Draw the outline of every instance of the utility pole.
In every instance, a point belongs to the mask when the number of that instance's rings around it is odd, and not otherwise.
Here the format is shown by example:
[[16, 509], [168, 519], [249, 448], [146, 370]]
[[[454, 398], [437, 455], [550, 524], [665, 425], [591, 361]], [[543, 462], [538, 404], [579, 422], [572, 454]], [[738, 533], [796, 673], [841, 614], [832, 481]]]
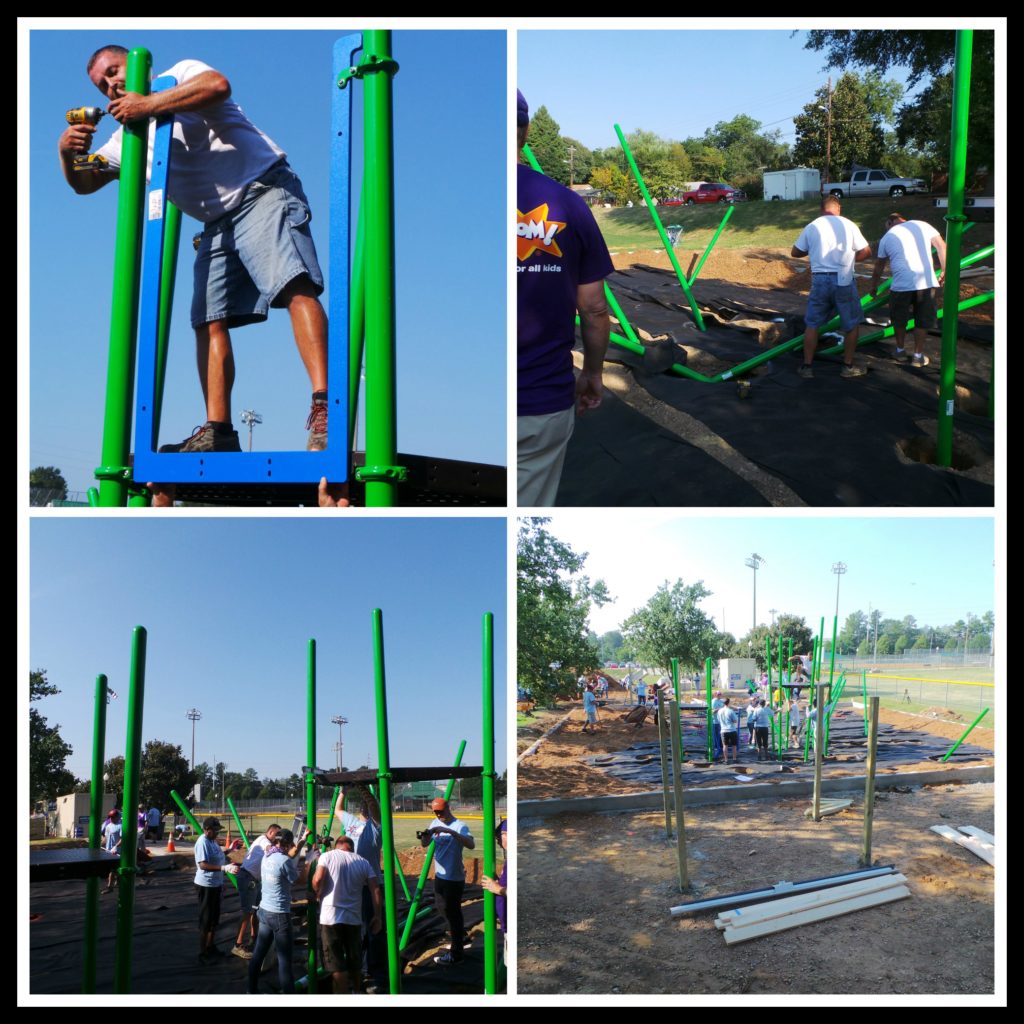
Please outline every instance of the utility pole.
[[343, 771], [343, 758], [342, 756], [343, 750], [342, 727], [350, 721], [342, 715], [338, 715], [331, 718], [331, 722], [339, 726], [339, 739], [335, 748], [337, 752], [337, 771]]
[[832, 114], [832, 98], [831, 75], [828, 80], [827, 121], [826, 165], [826, 182], [831, 182], [830, 169], [831, 134]]
[[744, 564], [753, 570], [753, 629], [756, 629], [757, 624], [756, 605], [756, 574], [760, 565], [767, 561], [755, 552], [750, 557], [746, 559]]
[[839, 605], [839, 593], [841, 576], [847, 572], [848, 568], [846, 564], [841, 562], [837, 562], [832, 565], [831, 570], [837, 577], [836, 605], [835, 614], [838, 619]]
[[570, 173], [570, 187], [574, 186], [574, 155], [575, 147], [570, 144], [568, 148], [569, 153]]
[[252, 452], [253, 429], [254, 425], [263, 423], [261, 414], [253, 410], [244, 410], [241, 415], [242, 422], [247, 425], [249, 430], [248, 447], [248, 451]]
[[772, 627], [774, 630], [775, 622], [775, 616], [777, 613], [777, 609], [772, 609], [768, 610], [772, 617]]
[[194, 771], [195, 763], [194, 759], [195, 749], [195, 724], [202, 716], [198, 709], [191, 708], [186, 711], [186, 718], [192, 722], [192, 741], [190, 769]]

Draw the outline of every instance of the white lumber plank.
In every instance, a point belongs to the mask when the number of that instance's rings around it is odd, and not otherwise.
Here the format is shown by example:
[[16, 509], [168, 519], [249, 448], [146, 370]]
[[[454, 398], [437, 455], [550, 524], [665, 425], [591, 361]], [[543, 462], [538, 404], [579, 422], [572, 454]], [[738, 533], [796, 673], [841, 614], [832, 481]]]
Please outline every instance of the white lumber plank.
[[931, 826], [931, 830], [946, 839], [968, 850], [989, 864], [994, 866], [995, 855], [994, 848], [990, 847], [973, 837], [963, 835], [948, 826], [942, 825]]
[[[836, 813], [852, 805], [852, 798], [850, 799], [838, 799], [824, 800], [820, 801], [819, 811], [820, 815], [824, 816]], [[805, 809], [804, 816], [809, 817], [813, 816], [813, 807]]]
[[959, 831], [975, 838], [989, 846], [995, 847], [995, 838], [992, 834], [973, 826], [958, 826]]
[[867, 879], [813, 892], [801, 894], [768, 903], [759, 903], [722, 912], [715, 921], [716, 927], [746, 927], [759, 922], [824, 905], [906, 884], [907, 878], [901, 874], [892, 874], [875, 878]]
[[785, 930], [908, 898], [911, 894], [908, 888], [902, 886], [875, 893], [865, 895], [792, 914], [782, 918], [772, 919], [747, 927], [730, 927], [725, 930], [724, 937], [727, 944], [732, 945]]

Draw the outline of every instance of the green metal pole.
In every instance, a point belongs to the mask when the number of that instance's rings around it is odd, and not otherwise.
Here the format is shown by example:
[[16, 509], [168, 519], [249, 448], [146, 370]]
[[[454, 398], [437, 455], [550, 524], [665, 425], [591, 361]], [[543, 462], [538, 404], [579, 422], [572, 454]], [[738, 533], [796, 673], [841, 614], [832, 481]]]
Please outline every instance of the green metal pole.
[[365, 180], [361, 192], [356, 231], [350, 292], [349, 341], [349, 434], [350, 442], [354, 447], [358, 414], [358, 394], [363, 365], [365, 330]]
[[[422, 895], [433, 859], [435, 844], [432, 840], [426, 851], [424, 862], [408, 912], [405, 926], [398, 947], [399, 951], [404, 949], [409, 939]], [[463, 739], [460, 743], [454, 763], [456, 768], [461, 765], [467, 741]], [[446, 801], [450, 799], [456, 779], [449, 779], [446, 785], [444, 797]], [[424, 913], [430, 913], [433, 908], [424, 908]]]
[[230, 797], [227, 797], [227, 805], [239, 831], [242, 839], [247, 851], [251, 848], [249, 839], [246, 831]]
[[675, 695], [675, 713], [680, 715], [680, 693], [679, 670], [679, 662], [678, 658], [671, 658], [671, 669], [674, 697]]
[[[483, 853], [483, 874], [496, 879], [495, 806], [495, 773], [494, 678], [493, 614], [488, 612], [483, 615], [482, 623], [483, 749], [482, 804], [484, 836]], [[497, 968], [498, 960], [496, 898], [494, 893], [484, 890], [484, 982], [485, 994], [495, 994], [497, 990]]]
[[865, 799], [863, 841], [859, 863], [864, 866], [871, 866], [871, 852], [873, 817], [875, 794], [875, 782], [878, 728], [879, 699], [876, 695], [870, 699], [870, 727], [868, 738], [867, 772], [865, 783]]
[[657, 692], [659, 745], [663, 785], [663, 798], [665, 821], [666, 839], [671, 838], [672, 832], [672, 807], [669, 783], [669, 760], [671, 756], [671, 749], [667, 723], [664, 696], [663, 691], [659, 688]]
[[388, 507], [396, 505], [396, 488], [402, 474], [398, 467], [395, 385], [395, 314], [393, 130], [392, 75], [397, 67], [391, 59], [391, 31], [369, 30], [364, 38], [364, 186], [367, 209], [365, 225], [366, 255], [365, 305], [366, 333], [366, 463], [364, 474], [367, 507]]
[[619, 125], [615, 123], [614, 128], [640, 190], [646, 202], [650, 215], [689, 304], [699, 330], [705, 331], [706, 329], [700, 310], [693, 296], [685, 276], [679, 264], [672, 246], [656, 212], [654, 203], [640, 173], [625, 137]]
[[712, 704], [712, 662], [710, 658], [706, 658], [705, 663], [706, 694], [707, 714], [707, 759], [709, 762], [713, 760], [713, 714], [711, 706]]
[[813, 684], [820, 681], [821, 667], [823, 656], [824, 626], [825, 620], [823, 615], [820, 620], [818, 643], [818, 651], [816, 671], [812, 680]]
[[768, 704], [769, 708], [774, 709], [774, 698], [772, 682], [772, 673], [771, 650], [770, 637], [766, 636], [765, 640], [766, 648], [766, 655], [768, 679]]
[[339, 794], [341, 789], [340, 785], [336, 785], [333, 792], [329, 807], [329, 812], [324, 834], [329, 839], [332, 828], [335, 815], [335, 808]]
[[203, 833], [202, 827], [182, 798], [175, 790], [171, 790], [170, 795], [177, 805], [197, 836]]
[[[947, 271], [943, 285], [943, 307], [951, 309], [956, 306], [959, 298], [961, 238], [966, 218], [963, 212], [969, 115], [970, 81], [972, 64], [973, 30], [957, 30], [956, 35], [949, 173], [948, 178], [948, 203], [946, 239]], [[957, 317], [951, 317], [943, 320], [941, 351], [936, 465], [951, 467], [957, 348]]]
[[[688, 886], [688, 879], [685, 832], [685, 824], [681, 767], [683, 756], [679, 709], [676, 703], [670, 712], [670, 735], [672, 747], [671, 755], [677, 844], [677, 863], [680, 891], [685, 890]], [[662, 701], [663, 706], [668, 702]]]
[[943, 758], [941, 763], [946, 762], [949, 758], [963, 742], [969, 734], [988, 712], [991, 709], [987, 706], [977, 717], [963, 734], [950, 749]]
[[[100, 481], [99, 500], [102, 507], [126, 506], [131, 475], [128, 467], [138, 312], [143, 209], [146, 174], [148, 119], [123, 126], [113, 281], [113, 288], [101, 462], [95, 474]], [[149, 94], [152, 60], [149, 50], [134, 47], [129, 53], [126, 64], [126, 91], [145, 95]]]
[[830, 654], [829, 693], [829, 698], [831, 699], [833, 676], [834, 676], [835, 656], [835, 652], [837, 633], [837, 616], [834, 616], [834, 621], [832, 639]]
[[[307, 643], [307, 708], [306, 763], [312, 770], [316, 764], [316, 639], [310, 638]], [[307, 901], [307, 973], [310, 993], [317, 993], [316, 965], [317, 945], [317, 905], [311, 891], [311, 880], [307, 880], [307, 887], [310, 892]], [[305, 777], [306, 825], [312, 835], [316, 835], [316, 784], [314, 772], [310, 770]]]
[[[105, 736], [108, 682], [106, 674], [98, 674], [95, 681], [93, 747], [90, 799], [89, 850], [98, 850], [100, 846], [100, 828], [103, 816], [102, 800], [104, 791]], [[86, 994], [96, 993], [96, 949], [98, 938], [98, 914], [99, 878], [93, 877], [86, 882], [85, 932], [83, 952], [83, 969], [82, 992]]]
[[[393, 862], [395, 852], [393, 828], [391, 782], [382, 614], [380, 608], [372, 611], [372, 627], [377, 735], [378, 747], [378, 783], [380, 796], [383, 856], [383, 863], [389, 865]], [[395, 886], [393, 874], [390, 870], [384, 873], [385, 907], [385, 925], [388, 948], [389, 986], [391, 994], [399, 994], [401, 990], [401, 975], [398, 955], [396, 901]]]
[[819, 683], [816, 687], [816, 695], [817, 711], [815, 723], [815, 754], [813, 796], [813, 818], [815, 822], [820, 821], [821, 783], [823, 749], [824, 705], [824, 696], [827, 684]]
[[730, 204], [718, 227], [697, 264], [687, 283], [691, 288], [700, 271], [728, 221], [735, 210], [735, 206]]
[[114, 977], [114, 991], [120, 995], [131, 991], [132, 952], [135, 888], [135, 876], [137, 872], [137, 825], [136, 808], [138, 804], [141, 770], [142, 733], [147, 633], [144, 627], [137, 626], [133, 628], [127, 716], [128, 720], [125, 751], [124, 796], [121, 854], [121, 864], [118, 874], [117, 930]]
[[175, 204], [168, 202], [166, 206], [161, 272], [157, 346], [155, 366], [155, 393], [153, 415], [154, 436], [159, 436], [173, 300], [181, 227], [181, 212]]

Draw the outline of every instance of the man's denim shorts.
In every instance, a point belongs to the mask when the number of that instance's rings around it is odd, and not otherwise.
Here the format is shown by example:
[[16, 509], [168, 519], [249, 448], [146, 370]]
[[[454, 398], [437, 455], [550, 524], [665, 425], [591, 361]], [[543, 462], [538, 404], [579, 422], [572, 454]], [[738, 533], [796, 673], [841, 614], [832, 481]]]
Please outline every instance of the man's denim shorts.
[[807, 328], [821, 328], [837, 311], [840, 317], [842, 331], [849, 331], [865, 320], [855, 282], [844, 286], [837, 285], [837, 275], [833, 273], [814, 273], [805, 318]]
[[244, 869], [240, 869], [236, 876], [237, 886], [240, 899], [241, 912], [243, 916], [253, 913], [260, 901], [261, 895], [261, 882]]
[[300, 181], [283, 159], [249, 184], [238, 207], [205, 226], [196, 258], [191, 319], [193, 329], [215, 320], [226, 320], [229, 328], [266, 320], [269, 307], [282, 304], [276, 299], [287, 284], [300, 275], [307, 273], [319, 295], [325, 287], [309, 225], [312, 216]]

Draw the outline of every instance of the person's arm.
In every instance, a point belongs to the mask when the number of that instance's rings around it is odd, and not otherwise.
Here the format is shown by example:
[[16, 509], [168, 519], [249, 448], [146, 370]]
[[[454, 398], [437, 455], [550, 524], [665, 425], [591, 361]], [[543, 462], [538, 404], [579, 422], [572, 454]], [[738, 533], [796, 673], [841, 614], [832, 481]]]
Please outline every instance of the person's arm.
[[581, 414], [600, 405], [603, 397], [602, 378], [603, 361], [610, 339], [610, 318], [602, 280], [577, 286], [577, 307], [580, 315], [583, 350], [583, 367], [576, 383], [576, 410]]
[[497, 880], [485, 875], [481, 879], [481, 884], [484, 889], [491, 892], [497, 896], [505, 896], [507, 892], [506, 887], [501, 885]]
[[318, 864], [312, 880], [312, 888], [318, 900], [321, 898], [321, 889], [324, 877], [326, 873], [322, 865]]
[[940, 235], [936, 233], [931, 240], [932, 247], [938, 255], [940, 266], [940, 271], [937, 276], [940, 284], [944, 278], [946, 266], [946, 246], [944, 240]]
[[108, 107], [110, 115], [123, 124], [168, 114], [174, 114], [200, 110], [227, 100], [231, 94], [230, 82], [221, 74], [213, 69], [203, 72], [169, 89], [147, 95], [129, 92], [112, 100]]
[[378, 934], [383, 926], [382, 919], [382, 899], [381, 888], [375, 877], [371, 875], [366, 881], [370, 889], [374, 913], [370, 926], [373, 934]]
[[791, 256], [794, 258], [803, 258], [807, 256], [808, 252], [803, 250], [799, 248], [794, 244], [791, 250]]
[[872, 250], [870, 244], [867, 244], [855, 253], [855, 262], [862, 262], [872, 257]]

